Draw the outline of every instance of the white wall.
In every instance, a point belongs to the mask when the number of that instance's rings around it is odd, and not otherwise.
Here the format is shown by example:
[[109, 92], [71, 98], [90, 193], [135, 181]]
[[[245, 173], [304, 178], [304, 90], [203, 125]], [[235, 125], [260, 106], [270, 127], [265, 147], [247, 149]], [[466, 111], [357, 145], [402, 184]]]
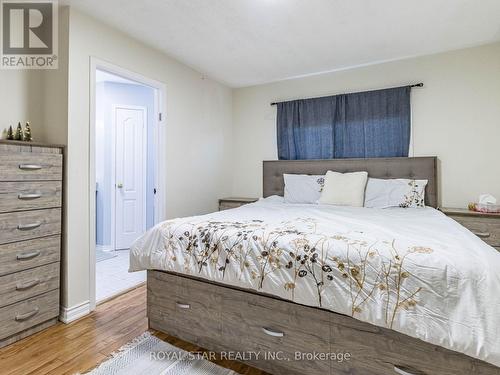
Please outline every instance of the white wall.
[[247, 196], [262, 196], [262, 160], [277, 158], [276, 141], [276, 107], [269, 106], [272, 101], [320, 96], [345, 92], [352, 92], [403, 85], [409, 83], [424, 82], [425, 87], [412, 90], [414, 156], [437, 155], [440, 161], [440, 180], [442, 188], [442, 202], [444, 206], [463, 207], [469, 202], [477, 199], [480, 193], [489, 192], [500, 198], [499, 148], [500, 134], [500, 43], [480, 47], [393, 62], [245, 88], [233, 90], [233, 129], [234, 145], [232, 194]]
[[15, 132], [19, 121], [24, 128], [26, 121], [30, 121], [33, 139], [39, 141], [42, 133], [43, 119], [43, 102], [40, 98], [43, 91], [42, 85], [43, 81], [43, 71], [35, 70], [0, 70], [0, 139], [6, 138], [6, 132], [10, 125]]
[[[37, 100], [43, 104], [43, 115], [40, 141], [65, 145], [67, 145], [68, 121], [68, 49], [69, 7], [59, 7], [58, 57], [58, 69], [52, 70], [43, 70], [43, 77], [42, 90]], [[65, 268], [63, 267], [62, 271], [64, 277]]]
[[[169, 218], [203, 213], [216, 210], [218, 197], [230, 193], [230, 170], [232, 110], [231, 90], [225, 86], [209, 79], [203, 79], [201, 74], [101, 23], [73, 9], [69, 9], [68, 95], [67, 118], [66, 193], [64, 253], [64, 271], [62, 301], [63, 306], [69, 308], [89, 301], [89, 252], [93, 244], [89, 244], [90, 228], [89, 205], [89, 115], [90, 59], [93, 56], [155, 80], [165, 83], [167, 90], [166, 105], [166, 193], [166, 213]], [[49, 126], [43, 138], [48, 141], [59, 137], [60, 132], [53, 133]], [[64, 84], [59, 84], [53, 92], [64, 93]], [[64, 111], [62, 107], [56, 117], [60, 118]], [[54, 104], [51, 109], [57, 110]]]

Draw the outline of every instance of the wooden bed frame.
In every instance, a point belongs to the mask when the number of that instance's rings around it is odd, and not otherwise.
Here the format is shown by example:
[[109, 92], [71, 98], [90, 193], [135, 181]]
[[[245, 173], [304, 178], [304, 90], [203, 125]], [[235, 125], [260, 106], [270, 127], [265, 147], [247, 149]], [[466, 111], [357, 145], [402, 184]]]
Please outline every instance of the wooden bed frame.
[[[214, 351], [223, 352], [229, 356], [239, 352], [239, 360], [276, 375], [324, 375], [328, 374], [383, 375], [393, 374], [406, 375], [439, 375], [500, 374], [500, 369], [490, 364], [391, 330], [379, 327], [323, 309], [305, 306], [272, 296], [170, 272], [149, 270], [147, 280], [148, 290], [147, 303], [149, 324], [151, 328], [159, 330]], [[371, 177], [427, 179], [426, 204], [433, 207], [438, 207], [437, 158], [433, 157], [416, 158], [356, 159], [305, 161], [265, 161], [263, 166], [264, 176], [263, 192], [265, 197], [275, 194], [283, 195], [283, 173], [324, 174], [328, 169], [342, 172], [357, 171], [367, 171]]]

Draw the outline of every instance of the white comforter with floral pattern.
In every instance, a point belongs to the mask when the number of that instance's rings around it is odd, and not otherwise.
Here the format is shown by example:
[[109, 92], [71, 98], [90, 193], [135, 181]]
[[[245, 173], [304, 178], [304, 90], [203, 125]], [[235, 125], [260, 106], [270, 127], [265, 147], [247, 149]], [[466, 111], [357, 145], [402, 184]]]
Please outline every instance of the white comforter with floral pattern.
[[238, 208], [206, 215], [168, 220], [156, 226], [135, 242], [130, 251], [130, 271], [150, 269], [173, 271], [271, 294], [306, 305], [322, 307], [378, 326], [387, 327], [434, 344], [460, 352], [500, 366], [500, 254], [466, 229], [433, 208], [405, 209], [375, 209], [314, 205], [285, 204], [276, 196]]

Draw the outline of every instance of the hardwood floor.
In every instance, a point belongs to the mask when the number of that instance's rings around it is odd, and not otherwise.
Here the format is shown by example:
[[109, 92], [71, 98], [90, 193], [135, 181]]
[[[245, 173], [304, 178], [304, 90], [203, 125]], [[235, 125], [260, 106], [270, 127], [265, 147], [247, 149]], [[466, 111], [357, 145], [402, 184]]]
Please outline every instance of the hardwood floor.
[[[88, 371], [107, 358], [108, 355], [147, 330], [146, 305], [146, 289], [144, 285], [140, 287], [101, 305], [90, 315], [68, 325], [60, 323], [46, 330], [4, 348], [0, 349], [0, 371], [2, 375], [45, 375], [72, 374]], [[251, 375], [266, 375], [265, 372], [255, 369], [238, 362], [221, 360], [215, 362], [240, 374]], [[160, 332], [152, 331], [158, 338], [189, 351], [198, 351], [203, 349]]]

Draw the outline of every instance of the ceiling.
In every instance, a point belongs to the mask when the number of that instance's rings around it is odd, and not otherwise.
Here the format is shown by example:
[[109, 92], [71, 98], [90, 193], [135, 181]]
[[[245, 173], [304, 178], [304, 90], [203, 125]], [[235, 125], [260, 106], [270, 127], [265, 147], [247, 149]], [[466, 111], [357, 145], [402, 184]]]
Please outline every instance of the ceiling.
[[62, 4], [68, 4], [171, 56], [206, 75], [234, 87], [241, 87], [352, 67], [489, 43], [500, 40], [500, 0], [266, 0], [61, 0]]

